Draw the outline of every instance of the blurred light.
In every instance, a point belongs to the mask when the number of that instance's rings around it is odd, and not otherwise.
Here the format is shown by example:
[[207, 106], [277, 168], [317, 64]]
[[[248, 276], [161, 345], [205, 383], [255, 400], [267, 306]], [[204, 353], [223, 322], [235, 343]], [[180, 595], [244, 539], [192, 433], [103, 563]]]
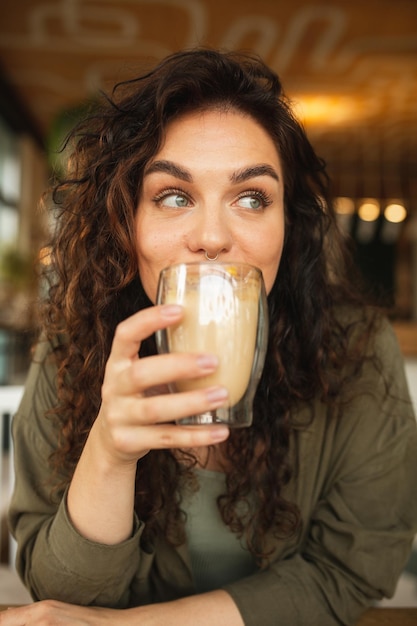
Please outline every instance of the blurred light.
[[51, 250], [50, 246], [46, 246], [46, 247], [41, 248], [39, 252], [39, 262], [43, 265], [47, 266], [51, 264]]
[[393, 223], [400, 223], [404, 221], [407, 215], [407, 212], [405, 208], [401, 203], [397, 202], [392, 202], [386, 206], [384, 212], [384, 216], [387, 221]]
[[294, 104], [294, 108], [298, 117], [306, 124], [316, 124], [325, 123], [326, 125], [337, 124], [356, 118], [359, 112], [358, 102], [352, 98], [347, 96], [314, 95], [310, 96], [306, 95], [298, 98]]
[[349, 236], [353, 220], [353, 216], [355, 211], [355, 204], [353, 199], [348, 197], [339, 197], [335, 199], [335, 206], [336, 216], [337, 222], [342, 233]]
[[11, 244], [15, 243], [17, 239], [19, 227], [19, 211], [15, 207], [7, 206], [0, 202], [0, 245]]
[[358, 214], [361, 220], [368, 222], [373, 222], [377, 220], [380, 214], [380, 206], [379, 202], [375, 199], [364, 199], [360, 205], [358, 209]]
[[392, 200], [387, 205], [384, 211], [384, 218], [381, 234], [381, 240], [386, 244], [395, 244], [399, 237], [402, 229], [404, 220], [407, 216], [407, 212], [403, 204], [398, 200]]
[[356, 233], [356, 238], [360, 243], [367, 244], [374, 238], [378, 220], [380, 213], [380, 206], [378, 200], [371, 198], [366, 198], [361, 201], [358, 210], [358, 218]]
[[348, 197], [338, 197], [335, 201], [335, 209], [338, 215], [353, 215], [355, 210], [355, 204], [353, 199]]

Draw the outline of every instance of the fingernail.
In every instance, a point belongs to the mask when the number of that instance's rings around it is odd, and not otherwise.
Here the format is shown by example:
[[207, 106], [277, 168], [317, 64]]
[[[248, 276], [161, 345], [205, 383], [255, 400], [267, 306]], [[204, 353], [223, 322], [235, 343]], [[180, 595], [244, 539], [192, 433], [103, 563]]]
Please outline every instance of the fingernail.
[[161, 308], [161, 315], [164, 317], [168, 318], [177, 317], [183, 312], [183, 308], [179, 305], [175, 304], [166, 304], [168, 305], [163, 305]]
[[208, 400], [212, 406], [221, 406], [227, 400], [228, 396], [228, 392], [226, 388], [222, 387], [212, 387], [206, 390], [206, 395]]
[[197, 364], [199, 368], [203, 371], [211, 371], [215, 369], [218, 365], [219, 360], [217, 356], [210, 354], [202, 354], [197, 357]]

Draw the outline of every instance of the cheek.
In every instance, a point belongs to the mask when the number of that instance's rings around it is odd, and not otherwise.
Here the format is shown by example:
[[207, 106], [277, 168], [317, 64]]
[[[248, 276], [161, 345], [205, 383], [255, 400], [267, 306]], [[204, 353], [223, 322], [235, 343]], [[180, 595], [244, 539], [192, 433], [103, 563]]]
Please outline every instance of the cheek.
[[181, 258], [178, 253], [179, 241], [179, 236], [174, 228], [167, 229], [161, 228], [158, 224], [144, 230], [141, 234], [137, 228], [137, 252], [138, 266], [140, 278], [147, 295], [152, 302], [155, 304], [156, 298], [159, 275], [162, 269], [176, 262]]

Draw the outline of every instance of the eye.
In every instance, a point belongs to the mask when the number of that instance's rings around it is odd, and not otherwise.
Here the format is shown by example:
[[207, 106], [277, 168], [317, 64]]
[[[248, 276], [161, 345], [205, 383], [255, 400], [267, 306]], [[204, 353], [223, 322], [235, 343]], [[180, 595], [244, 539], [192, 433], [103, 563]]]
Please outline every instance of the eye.
[[182, 208], [190, 206], [190, 200], [187, 195], [179, 190], [173, 190], [171, 189], [160, 192], [157, 196], [154, 197], [154, 202], [159, 205], [170, 208]]
[[258, 210], [262, 209], [266, 207], [272, 203], [272, 199], [266, 194], [264, 192], [251, 190], [253, 191], [248, 191], [238, 197], [237, 202], [238, 206], [247, 209]]
[[245, 196], [240, 198], [238, 202], [239, 206], [241, 206], [245, 208], [254, 209], [259, 209], [263, 206], [261, 201], [259, 197], [255, 196]]

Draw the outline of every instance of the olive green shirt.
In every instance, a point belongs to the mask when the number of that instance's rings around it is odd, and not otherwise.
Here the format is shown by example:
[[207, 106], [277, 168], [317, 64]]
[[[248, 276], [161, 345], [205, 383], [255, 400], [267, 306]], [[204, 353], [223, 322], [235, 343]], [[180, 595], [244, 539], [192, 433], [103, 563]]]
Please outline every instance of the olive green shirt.
[[[335, 416], [318, 400], [310, 406], [301, 407], [294, 417], [299, 424], [310, 424], [294, 430], [291, 442], [296, 471], [284, 495], [299, 506], [303, 522], [300, 532], [290, 539], [279, 541], [270, 536], [270, 544], [276, 550], [268, 568], [224, 586], [235, 602], [247, 626], [290, 626], [354, 624], [361, 612], [374, 601], [393, 594], [397, 580], [407, 560], [417, 525], [417, 431], [398, 345], [389, 324], [384, 322], [375, 341], [380, 367], [366, 362], [361, 377], [351, 389], [352, 399]], [[54, 598], [78, 604], [106, 606], [118, 608], [168, 600], [195, 593], [187, 544], [173, 549], [161, 534], [151, 546], [142, 537], [144, 524], [136, 518], [133, 537], [118, 545], [102, 545], [87, 540], [74, 529], [67, 514], [65, 496], [57, 503], [51, 497], [49, 456], [57, 446], [57, 434], [51, 420], [45, 417], [45, 411], [56, 404], [55, 367], [46, 357], [49, 347], [43, 342], [31, 367], [23, 400], [13, 422], [16, 483], [10, 510], [11, 528], [18, 542], [17, 568], [34, 599]]]

